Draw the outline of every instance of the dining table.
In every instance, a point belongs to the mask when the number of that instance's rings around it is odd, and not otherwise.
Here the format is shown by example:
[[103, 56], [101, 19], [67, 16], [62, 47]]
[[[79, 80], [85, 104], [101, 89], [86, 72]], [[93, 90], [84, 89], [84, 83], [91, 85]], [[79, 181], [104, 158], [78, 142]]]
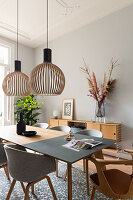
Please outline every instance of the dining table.
[[9, 142], [20, 145], [28, 149], [32, 150], [36, 152], [50, 156], [58, 160], [60, 160], [66, 163], [67, 165], [67, 181], [68, 189], [67, 187], [68, 196], [68, 200], [72, 200], [72, 164], [80, 160], [85, 159], [86, 161], [86, 175], [87, 193], [89, 196], [89, 178], [88, 161], [87, 161], [91, 155], [95, 154], [96, 157], [99, 158], [103, 159], [102, 149], [109, 147], [111, 145], [117, 141], [115, 140], [103, 138], [91, 137], [86, 135], [80, 134], [75, 134], [75, 138], [76, 140], [87, 139], [93, 139], [101, 142], [101, 144], [89, 149], [81, 149], [80, 151], [76, 151], [72, 149], [66, 148], [62, 145], [64, 145], [68, 142], [65, 138], [68, 134], [65, 132], [47, 129], [31, 126], [26, 126], [26, 130], [29, 131], [35, 131], [38, 133], [34, 136], [27, 137], [22, 135], [18, 135], [16, 132], [16, 125], [12, 125], [10, 126], [0, 126], [0, 138]]

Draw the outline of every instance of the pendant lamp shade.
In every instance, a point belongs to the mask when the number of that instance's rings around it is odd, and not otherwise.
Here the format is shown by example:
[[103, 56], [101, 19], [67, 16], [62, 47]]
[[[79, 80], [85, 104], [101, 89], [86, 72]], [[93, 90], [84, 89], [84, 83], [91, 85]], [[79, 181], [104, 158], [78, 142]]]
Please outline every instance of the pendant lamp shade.
[[23, 73], [18, 70], [17, 69], [18, 64], [17, 66], [18, 62], [20, 66], [21, 62], [17, 60], [16, 62], [15, 60], [15, 72], [10, 73], [4, 78], [2, 86], [4, 92], [6, 96], [14, 96], [18, 97], [23, 96], [28, 96], [30, 92], [28, 91], [30, 91], [29, 78], [26, 74]]
[[18, 97], [23, 96], [27, 96], [31, 93], [30, 92], [29, 77], [25, 74], [21, 72], [21, 61], [18, 60], [18, 0], [17, 1], [17, 60], [15, 60], [15, 71], [11, 73], [8, 74], [4, 79], [2, 85], [3, 90], [6, 96], [11, 96]]
[[60, 95], [62, 92], [64, 88], [65, 84], [65, 78], [63, 73], [60, 68], [55, 65], [51, 63], [51, 49], [44, 49], [44, 62], [41, 64], [40, 64], [33, 69], [30, 75], [30, 85], [33, 93], [36, 94], [53, 95]]
[[52, 55], [51, 57], [52, 52], [51, 49], [48, 48], [48, 0], [47, 1], [47, 48], [44, 49], [44, 62], [41, 64], [40, 64], [33, 69], [30, 75], [30, 84], [32, 92], [37, 95], [37, 94], [40, 95], [60, 95], [62, 92], [65, 86], [65, 77], [61, 69], [52, 63], [51, 61]]

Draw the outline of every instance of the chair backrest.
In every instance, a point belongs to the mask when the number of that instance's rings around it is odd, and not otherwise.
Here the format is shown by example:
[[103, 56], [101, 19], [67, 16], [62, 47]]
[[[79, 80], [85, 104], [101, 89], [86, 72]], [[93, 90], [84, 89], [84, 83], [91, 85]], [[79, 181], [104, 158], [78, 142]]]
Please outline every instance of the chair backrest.
[[86, 130], [82, 130], [78, 132], [75, 133], [78, 134], [82, 134], [94, 137], [97, 137], [102, 138], [103, 136], [102, 132], [98, 131], [100, 130], [90, 129], [84, 129]]
[[4, 148], [4, 144], [2, 143], [0, 143], [0, 166], [7, 164], [7, 159], [6, 154]]
[[47, 123], [38, 123], [34, 126], [47, 129], [49, 126], [49, 124]]
[[52, 172], [55, 171], [56, 168], [55, 159], [48, 156], [41, 155], [30, 153], [20, 150], [17, 149], [17, 146], [13, 145], [5, 145], [5, 150], [7, 155], [8, 165], [9, 172], [12, 177], [16, 180], [24, 182], [32, 182], [38, 180], [43, 177]]
[[54, 130], [61, 131], [69, 133], [71, 129], [69, 126], [56, 126], [49, 129]]

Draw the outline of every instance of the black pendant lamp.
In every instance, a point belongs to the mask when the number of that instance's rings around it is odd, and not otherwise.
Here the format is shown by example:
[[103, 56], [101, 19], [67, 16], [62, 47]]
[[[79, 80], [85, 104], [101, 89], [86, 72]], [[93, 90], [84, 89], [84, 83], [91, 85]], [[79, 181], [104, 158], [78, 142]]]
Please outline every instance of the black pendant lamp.
[[30, 90], [29, 79], [27, 75], [21, 72], [21, 61], [18, 60], [18, 0], [17, 1], [17, 60], [15, 60], [15, 71], [13, 73], [9, 73], [4, 79], [2, 85], [3, 90], [6, 96], [13, 96], [17, 97], [24, 96], [28, 96], [30, 94]]
[[52, 63], [51, 54], [52, 54], [52, 50], [48, 48], [48, 0], [47, 1], [47, 48], [44, 49], [44, 62], [41, 64], [40, 64], [33, 69], [30, 75], [30, 83], [31, 89], [34, 94], [42, 95], [60, 95], [62, 92], [65, 86], [65, 78], [63, 73], [61, 69]]

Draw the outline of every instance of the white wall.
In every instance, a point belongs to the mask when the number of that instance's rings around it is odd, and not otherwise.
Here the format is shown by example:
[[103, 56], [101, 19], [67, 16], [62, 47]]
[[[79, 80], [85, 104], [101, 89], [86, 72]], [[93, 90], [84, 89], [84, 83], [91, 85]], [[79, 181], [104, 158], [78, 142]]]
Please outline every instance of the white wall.
[[[116, 68], [114, 71], [113, 77], [117, 79], [116, 87], [113, 93], [109, 95], [106, 101], [106, 117], [108, 121], [121, 122], [122, 124], [122, 137], [124, 141], [123, 148], [127, 146], [131, 147], [133, 140], [133, 94], [132, 90], [133, 84], [133, 80], [132, 76], [133, 72], [133, 5], [110, 15], [98, 21], [84, 27], [74, 32], [68, 34], [50, 43], [50, 47], [53, 51], [53, 63], [59, 66], [63, 71], [65, 75], [66, 80], [66, 84], [65, 88], [63, 92], [60, 96], [54, 97], [47, 97], [45, 104], [43, 113], [41, 116], [40, 121], [45, 122], [52, 117], [52, 113], [55, 109], [59, 111], [61, 117], [62, 105], [62, 100], [66, 98], [75, 98], [74, 107], [74, 118], [81, 120], [89, 120], [94, 119], [95, 106], [95, 102], [87, 96], [89, 88], [84, 74], [80, 71], [80, 67], [83, 65], [82, 58], [84, 57], [90, 68], [92, 70], [96, 73], [97, 80], [100, 82], [103, 78], [104, 71], [108, 68], [110, 61], [111, 57], [119, 60], [120, 67]], [[36, 65], [42, 62], [43, 58], [43, 53], [42, 49], [46, 46], [42, 46], [35, 49], [35, 61]]]
[[[19, 58], [18, 58], [21, 62], [21, 71], [29, 76], [30, 72], [34, 66], [34, 49], [32, 48], [30, 48], [26, 46], [19, 44]], [[16, 42], [13, 41], [6, 38], [0, 36], [0, 41], [4, 43], [5, 42], [11, 44], [11, 45], [14, 50], [13, 54], [12, 63], [13, 63], [11, 67], [12, 71], [14, 71], [14, 60], [17, 59], [16, 56]], [[11, 123], [17, 123], [15, 122], [14, 121], [14, 107], [13, 105], [16, 100], [16, 98], [12, 97], [11, 100], [11, 106], [12, 104], [10, 112], [11, 114]], [[6, 119], [6, 113], [3, 111], [5, 113], [4, 115]], [[6, 121], [5, 124], [7, 123]]]
[[[35, 50], [34, 49], [21, 44], [19, 44], [19, 58], [18, 58], [21, 62], [21, 71], [28, 75], [28, 77], [31, 71], [34, 66], [35, 62], [34, 55]], [[14, 45], [14, 59], [18, 59], [16, 57], [16, 50], [17, 52], [16, 46], [16, 42], [9, 39], [5, 38], [1, 36], [0, 35], [0, 40], [1, 40], [5, 41]], [[13, 71], [14, 69], [15, 65], [14, 67], [13, 65]]]

